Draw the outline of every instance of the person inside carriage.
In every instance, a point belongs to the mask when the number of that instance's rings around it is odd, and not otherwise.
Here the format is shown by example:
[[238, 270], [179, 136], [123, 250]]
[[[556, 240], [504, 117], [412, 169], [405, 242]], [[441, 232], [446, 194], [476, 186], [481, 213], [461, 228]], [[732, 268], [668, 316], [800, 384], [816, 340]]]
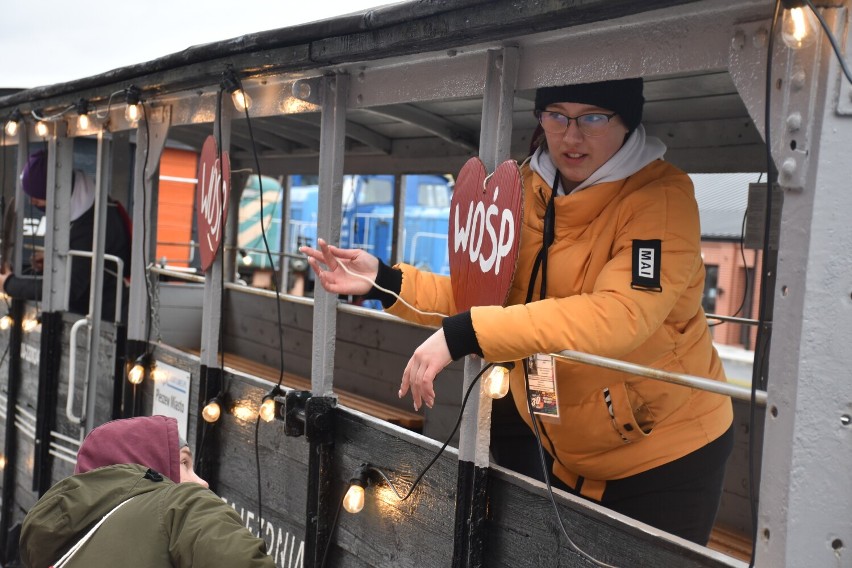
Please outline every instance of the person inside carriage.
[[[555, 486], [702, 545], [708, 541], [720, 500], [726, 463], [733, 446], [732, 403], [726, 396], [555, 358], [549, 354], [567, 349], [721, 381], [727, 380], [701, 305], [705, 274], [700, 247], [699, 215], [692, 184], [685, 173], [663, 159], [666, 148], [660, 140], [647, 135], [641, 122], [644, 102], [642, 78], [539, 88], [535, 97], [535, 114], [540, 124], [533, 154], [521, 166], [524, 191], [524, 214], [516, 274], [505, 306], [480, 306], [461, 312], [455, 308], [450, 278], [420, 271], [406, 264], [390, 267], [363, 250], [341, 249], [320, 241], [318, 248], [302, 247], [323, 288], [334, 294], [360, 294], [379, 299], [388, 312], [409, 320], [441, 327], [415, 350], [403, 373], [399, 396], [411, 393], [415, 409], [435, 404], [435, 376], [452, 361], [472, 354], [494, 362], [531, 360], [535, 365], [515, 365], [510, 378], [511, 396], [494, 404], [492, 422], [492, 454], [496, 463], [542, 479], [537, 443], [530, 429], [537, 420]], [[526, 390], [525, 369], [552, 367], [551, 386], [534, 395]], [[394, 294], [419, 310], [451, 315], [447, 317], [424, 316], [408, 308]], [[528, 398], [535, 396], [542, 410], [529, 413]]]

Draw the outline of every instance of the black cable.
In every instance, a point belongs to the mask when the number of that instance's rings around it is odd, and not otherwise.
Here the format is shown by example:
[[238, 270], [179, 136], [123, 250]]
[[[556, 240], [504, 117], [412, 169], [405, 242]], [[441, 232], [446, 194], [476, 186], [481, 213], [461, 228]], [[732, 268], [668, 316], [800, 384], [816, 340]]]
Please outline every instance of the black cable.
[[[253, 130], [248, 105], [243, 106], [255, 167], [255, 173], [258, 179], [260, 206], [260, 222], [261, 234], [267, 258], [273, 271], [272, 282], [275, 295], [279, 345], [279, 377], [276, 386], [262, 398], [261, 405], [267, 399], [280, 393], [284, 375], [284, 351], [283, 328], [279, 284], [274, 271], [275, 264], [273, 260], [264, 225], [264, 195], [262, 175], [256, 143], [253, 134]], [[262, 482], [259, 449], [259, 431], [261, 419], [258, 415], [255, 425], [255, 459], [257, 482], [258, 506], [259, 524], [262, 518]], [[228, 78], [233, 80], [238, 89], [245, 93], [239, 75], [230, 69], [227, 73]], [[221, 113], [221, 90], [220, 93], [220, 107], [219, 112]], [[282, 257], [279, 262], [284, 262]]]
[[[743, 310], [749, 294], [750, 281], [748, 271], [748, 265], [744, 250], [744, 236], [748, 212], [746, 208], [743, 214], [740, 237], [738, 241], [738, 246], [742, 262], [744, 273], [744, 288], [741, 302], [738, 308], [730, 317], [736, 317]], [[708, 323], [708, 327], [712, 327], [727, 323], [723, 320], [719, 320], [713, 323]], [[762, 178], [761, 172], [756, 183], [759, 183]], [[711, 320], [713, 316], [708, 316]]]
[[[261, 234], [266, 254], [271, 267], [274, 269], [275, 265], [273, 260], [264, 224], [264, 196], [262, 174], [251, 121], [247, 104], [245, 105], [244, 110], [255, 165], [255, 169], [258, 179], [260, 202], [260, 222]], [[283, 381], [284, 373], [284, 351], [283, 328], [281, 309], [281, 304], [279, 296], [280, 292], [278, 280], [273, 270], [273, 275], [271, 279], [276, 297], [276, 307], [277, 321], [279, 333], [279, 378], [276, 390], [280, 390]], [[235, 72], [234, 76], [239, 89], [245, 93], [239, 76]], [[278, 264], [284, 262], [283, 256]]]
[[596, 559], [578, 547], [570, 537], [563, 523], [553, 492], [541, 438], [538, 422], [532, 406], [529, 394], [530, 390], [529, 377], [526, 364], [522, 364], [523, 368], [527, 409], [529, 413], [537, 443], [538, 451], [543, 474], [549, 498], [562, 533], [570, 546], [583, 557], [597, 565], [606, 568], [615, 568], [614, 566], [605, 563]]
[[829, 41], [837, 59], [847, 80], [852, 84], [852, 73], [846, 63], [836, 39], [827, 23], [820, 12], [815, 7], [811, 0], [803, 0], [818, 19]]
[[[485, 372], [495, 365], [492, 363], [487, 363], [473, 379], [464, 396], [456, 423], [446, 440], [438, 451], [416, 478], [405, 495], [401, 495], [392, 482], [380, 468], [369, 464], [362, 466], [379, 474], [389, 486], [400, 501], [405, 501], [411, 496], [414, 490], [428, 471], [436, 462], [443, 452], [447, 447], [460, 426], [463, 416], [465, 407], [474, 387]], [[322, 558], [319, 568], [324, 568], [331, 542], [336, 528], [341, 506], [343, 502], [343, 498], [341, 498], [328, 537]], [[345, 497], [346, 491], [343, 492]]]

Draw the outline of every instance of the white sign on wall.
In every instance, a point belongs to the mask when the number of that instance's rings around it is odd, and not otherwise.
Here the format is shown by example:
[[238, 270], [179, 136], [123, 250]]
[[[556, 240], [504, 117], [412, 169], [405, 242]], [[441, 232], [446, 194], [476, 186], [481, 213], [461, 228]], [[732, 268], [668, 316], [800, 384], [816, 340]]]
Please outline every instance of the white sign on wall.
[[190, 372], [157, 361], [156, 373], [154, 383], [154, 393], [152, 414], [172, 417], [177, 420], [180, 435], [185, 441], [187, 438], [187, 432], [189, 409]]

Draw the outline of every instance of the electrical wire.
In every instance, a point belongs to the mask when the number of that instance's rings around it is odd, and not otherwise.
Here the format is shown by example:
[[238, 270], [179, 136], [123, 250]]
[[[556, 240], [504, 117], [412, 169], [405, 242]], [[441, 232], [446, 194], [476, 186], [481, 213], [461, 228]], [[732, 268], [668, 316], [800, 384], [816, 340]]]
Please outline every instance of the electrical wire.
[[550, 501], [557, 519], [560, 530], [570, 546], [578, 553], [586, 559], [603, 568], [616, 568], [616, 567], [598, 560], [577, 546], [570, 537], [564, 525], [557, 505], [554, 497], [546, 460], [541, 439], [541, 434], [536, 416], [533, 410], [529, 394], [530, 390], [529, 378], [527, 369], [527, 365], [522, 365], [523, 369], [525, 384], [527, 409], [529, 413], [537, 443], [541, 467]]
[[838, 61], [847, 80], [852, 84], [852, 73], [847, 65], [841, 52], [840, 47], [830, 28], [819, 10], [817, 10], [811, 0], [803, 0], [818, 19], [828, 39]]
[[[248, 105], [243, 105], [255, 167], [255, 172], [258, 179], [260, 206], [260, 222], [261, 234], [267, 258], [271, 267], [275, 266], [273, 260], [264, 224], [264, 195], [262, 175], [256, 143], [254, 137]], [[262, 398], [261, 405], [268, 397], [273, 397], [281, 392], [284, 375], [284, 351], [283, 328], [279, 284], [277, 277], [273, 274], [271, 279], [276, 299], [276, 310], [279, 344], [279, 378], [275, 387]], [[258, 513], [259, 525], [262, 521], [262, 476], [259, 451], [259, 432], [261, 419], [259, 415], [255, 425], [254, 437], [255, 447], [255, 458], [258, 504]], [[231, 69], [230, 71], [239, 89], [245, 92], [239, 75]]]
[[96, 106], [94, 110], [94, 115], [97, 119], [102, 120], [108, 117], [111, 109], [112, 105], [113, 98], [117, 95], [126, 93], [126, 89], [124, 89], [111, 93], [108, 98], [105, 112], [102, 116]]
[[380, 286], [376, 282], [365, 276], [354, 272], [346, 266], [347, 265], [339, 260], [336, 263], [349, 275], [366, 282], [376, 289], [394, 297], [409, 309], [424, 316], [435, 316], [443, 318], [451, 317], [449, 315], [438, 312], [422, 311], [412, 305], [402, 298], [400, 295], [393, 291]]
[[31, 110], [30, 113], [32, 117], [39, 121], [43, 121], [50, 122], [55, 121], [59, 119], [69, 112], [75, 109], [76, 105], [71, 104], [61, 111], [55, 114], [47, 116], [43, 116], [39, 114], [37, 110]]
[[[482, 375], [495, 364], [487, 363], [473, 379], [467, 389], [463, 398], [457, 420], [451, 432], [441, 447], [412, 483], [405, 495], [401, 494], [393, 483], [385, 473], [379, 468], [370, 464], [365, 464], [366, 468], [373, 472], [377, 473], [388, 485], [399, 501], [405, 501], [410, 497], [425, 475], [436, 462], [447, 447], [459, 428], [461, 423], [466, 405], [470, 396]], [[331, 541], [335, 531], [343, 499], [341, 498], [332, 526], [330, 530], [322, 558], [319, 568], [324, 568]]]
[[[744, 245], [745, 238], [744, 236], [748, 211], [746, 210], [743, 214], [740, 237], [738, 241], [740, 255], [744, 272], [744, 288], [741, 302], [737, 310], [729, 317], [737, 317], [745, 306], [749, 293], [750, 283], [747, 259], [745, 258]], [[726, 323], [723, 319], [713, 323], [708, 323], [708, 327], [714, 327]], [[763, 174], [761, 172], [756, 183], [760, 183]], [[712, 317], [707, 318], [712, 320]]]

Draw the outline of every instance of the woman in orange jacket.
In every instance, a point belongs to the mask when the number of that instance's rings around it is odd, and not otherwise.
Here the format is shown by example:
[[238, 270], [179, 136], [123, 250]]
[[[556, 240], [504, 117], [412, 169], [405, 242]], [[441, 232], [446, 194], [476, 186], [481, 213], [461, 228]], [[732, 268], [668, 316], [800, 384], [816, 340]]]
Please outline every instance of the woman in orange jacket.
[[[520, 418], [532, 425], [526, 397], [534, 397], [543, 409], [535, 411], [559, 487], [703, 545], [708, 540], [720, 498], [726, 461], [733, 445], [731, 401], [725, 396], [554, 358], [546, 354], [568, 349], [722, 381], [726, 379], [700, 303], [704, 284], [698, 210], [689, 176], [662, 159], [666, 148], [658, 139], [646, 136], [641, 121], [644, 98], [641, 78], [538, 89], [535, 104], [544, 139], [521, 168], [525, 202], [516, 275], [505, 306], [482, 306], [458, 313], [448, 277], [423, 272], [404, 264], [389, 268], [364, 251], [339, 249], [320, 241], [320, 250], [302, 247], [326, 291], [343, 294], [363, 294], [380, 299], [387, 311], [405, 319], [442, 326], [415, 351], [404, 372], [399, 396], [411, 392], [415, 408], [434, 404], [433, 380], [449, 362], [473, 353], [491, 361], [517, 361], [534, 356], [537, 368], [551, 368], [555, 373], [538, 377], [536, 393], [527, 392], [523, 365], [516, 365], [511, 377], [511, 393]], [[447, 317], [425, 316], [408, 308], [392, 295], [372, 289], [372, 282], [395, 293], [419, 310], [453, 315]], [[514, 461], [522, 467], [529, 459], [519, 454]]]

